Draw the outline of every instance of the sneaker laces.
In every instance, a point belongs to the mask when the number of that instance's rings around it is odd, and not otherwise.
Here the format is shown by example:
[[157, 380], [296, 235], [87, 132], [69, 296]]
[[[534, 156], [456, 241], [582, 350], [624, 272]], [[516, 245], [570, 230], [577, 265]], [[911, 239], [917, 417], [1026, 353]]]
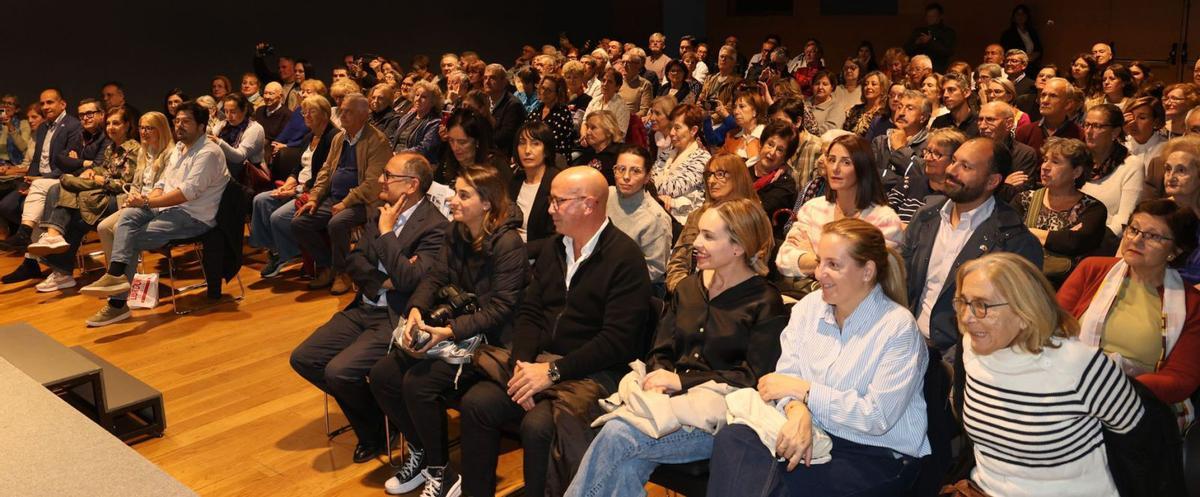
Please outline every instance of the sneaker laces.
[[422, 465], [424, 452], [421, 450], [416, 450], [410, 445], [408, 448], [408, 454], [402, 467], [396, 474], [397, 479], [402, 483], [409, 481], [418, 474], [418, 471], [422, 470]]
[[438, 497], [443, 483], [441, 477], [435, 477], [426, 469], [422, 471], [422, 472], [426, 478], [426, 482], [420, 497]]

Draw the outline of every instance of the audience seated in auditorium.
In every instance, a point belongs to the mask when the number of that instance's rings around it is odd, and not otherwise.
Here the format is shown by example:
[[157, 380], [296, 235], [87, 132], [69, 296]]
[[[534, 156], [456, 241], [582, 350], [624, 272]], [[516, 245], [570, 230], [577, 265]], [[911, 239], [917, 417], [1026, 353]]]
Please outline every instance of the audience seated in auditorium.
[[555, 162], [554, 147], [555, 143], [552, 131], [543, 122], [535, 121], [524, 124], [518, 132], [515, 161], [518, 166], [511, 179], [507, 191], [510, 199], [519, 210], [523, 218], [518, 232], [525, 242], [530, 260], [539, 257], [542, 246], [555, 234], [555, 228], [548, 212], [551, 182], [560, 170]]
[[104, 218], [95, 226], [101, 242], [106, 264], [112, 261], [112, 257], [116, 225], [129, 208], [124, 207], [127, 193], [138, 192], [143, 196], [148, 196], [170, 162], [170, 158], [175, 148], [175, 141], [167, 117], [160, 112], [148, 112], [139, 119], [140, 149], [136, 158], [136, 167], [131, 170], [127, 167], [124, 178], [113, 178], [114, 181], [120, 181], [122, 194], [118, 194], [117, 210]]
[[267, 249], [268, 260], [259, 274], [263, 279], [278, 276], [285, 266], [300, 256], [301, 250], [293, 235], [291, 226], [298, 207], [306, 204], [319, 174], [329, 162], [329, 152], [335, 136], [341, 131], [330, 123], [331, 107], [324, 97], [315, 95], [304, 98], [298, 110], [303, 115], [310, 132], [303, 141], [300, 159], [281, 185], [275, 189], [259, 193], [253, 199], [249, 246]]
[[395, 153], [408, 151], [421, 154], [433, 164], [439, 159], [443, 141], [439, 134], [439, 127], [441, 123], [442, 93], [435, 84], [427, 81], [418, 81], [412, 85], [411, 91], [413, 103], [406, 112], [399, 116], [394, 124], [393, 136], [387, 134], [391, 150]]
[[964, 77], [956, 73], [948, 73], [944, 76], [940, 89], [941, 101], [947, 110], [947, 113], [933, 120], [931, 127], [933, 129], [953, 127], [963, 132], [969, 139], [979, 135], [978, 112], [969, 105], [970, 87], [969, 81]]
[[[687, 396], [691, 389], [713, 381], [731, 388], [755, 388], [762, 376], [773, 371], [779, 358], [779, 335], [784, 323], [785, 309], [779, 293], [766, 279], [766, 262], [773, 244], [767, 217], [751, 199], [728, 201], [705, 211], [699, 223], [700, 234], [695, 243], [698, 273], [686, 277], [677, 288], [660, 322], [646, 365], [647, 375], [635, 387], [649, 395]], [[697, 461], [712, 457], [714, 435], [707, 427], [687, 426], [662, 436], [651, 436], [619, 417], [607, 421], [588, 449], [577, 474], [566, 494], [570, 497], [590, 495], [640, 495], [650, 473], [659, 464]], [[702, 418], [699, 407], [687, 414]]]
[[1027, 145], [1035, 150], [1040, 150], [1050, 136], [1065, 138], [1083, 139], [1083, 130], [1067, 117], [1075, 111], [1075, 105], [1072, 101], [1072, 95], [1080, 91], [1072, 86], [1066, 79], [1054, 77], [1046, 81], [1044, 86], [1039, 93], [1039, 111], [1041, 119], [1018, 128], [1015, 133], [1015, 140]]
[[[606, 111], [611, 112], [616, 123], [616, 130], [620, 138], [613, 141], [623, 141], [629, 128], [630, 116], [634, 111], [618, 94], [618, 90], [623, 87], [623, 76], [615, 69], [610, 67], [602, 73], [600, 92], [591, 99], [585, 112], [585, 121], [596, 111]], [[586, 132], [580, 131], [584, 143], [588, 138]], [[586, 149], [587, 144], [583, 143]]]
[[666, 96], [674, 97], [677, 103], [697, 103], [701, 87], [699, 82], [691, 76], [684, 63], [678, 60], [672, 60], [667, 63], [664, 70], [665, 76], [657, 94], [659, 97]]
[[[336, 313], [329, 321], [319, 327], [292, 352], [290, 360], [293, 369], [305, 379], [334, 398], [349, 421], [357, 438], [353, 459], [357, 463], [365, 462], [390, 448], [391, 440], [385, 440], [384, 417], [366, 379], [372, 368], [390, 350], [394, 329], [405, 318], [411, 296], [433, 269], [443, 246], [447, 220], [425, 197], [432, 180], [432, 167], [421, 155], [413, 153], [402, 153], [390, 158], [375, 180], [382, 206], [367, 213], [360, 241], [347, 258], [345, 272], [360, 289], [349, 307]], [[365, 123], [367, 113], [365, 97], [349, 97], [348, 110], [362, 116], [354, 116], [349, 124]], [[339, 133], [336, 149], [343, 139]]]
[[[1123, 131], [1127, 134], [1123, 143], [1129, 151], [1130, 155], [1138, 158], [1141, 163], [1145, 165], [1147, 174], [1151, 172], [1150, 165], [1151, 161], [1159, 155], [1168, 138], [1161, 130], [1165, 121], [1165, 116], [1163, 107], [1158, 99], [1150, 96], [1142, 96], [1131, 99], [1123, 109], [1125, 124]], [[1151, 179], [1147, 177], [1145, 182], [1150, 183]]]
[[[613, 393], [627, 363], [638, 354], [649, 311], [650, 285], [643, 254], [631, 239], [606, 220], [607, 189], [603, 175], [589, 167], [573, 167], [557, 175], [552, 184], [550, 211], [559, 234], [542, 252], [532, 268], [533, 278], [526, 291], [514, 326], [511, 360], [499, 364], [506, 367], [499, 377], [477, 383], [463, 395], [461, 410], [464, 490], [469, 496], [494, 496], [501, 427], [518, 420], [523, 451], [525, 493], [542, 496], [551, 470], [551, 446], [578, 448], [579, 454], [559, 452], [555, 459], [582, 457], [583, 447], [556, 438], [556, 425], [565, 422], [553, 412], [572, 405], [586, 413], [598, 399]], [[564, 475], [565, 481], [558, 481], [564, 488], [571, 475]]]
[[105, 133], [108, 139], [100, 157], [77, 174], [64, 175], [47, 193], [46, 206], [41, 217], [39, 227], [43, 232], [39, 239], [28, 246], [27, 253], [39, 258], [52, 268], [52, 273], [35, 287], [40, 292], [50, 292], [75, 286], [73, 274], [76, 264], [76, 254], [84, 238], [102, 218], [118, 210], [118, 198], [126, 179], [131, 179], [141, 147], [133, 135], [133, 121], [127, 106], [118, 106], [110, 109], [105, 116]]
[[[475, 383], [485, 379], [480, 371], [453, 355], [434, 355], [434, 351], [453, 350], [471, 352], [486, 344], [509, 346], [512, 328], [525, 286], [529, 269], [525, 247], [517, 232], [522, 217], [508, 198], [505, 179], [496, 170], [485, 168], [466, 168], [456, 179], [455, 195], [450, 201], [453, 220], [444, 229], [443, 241], [435, 253], [429, 272], [421, 277], [407, 303], [407, 318], [392, 338], [395, 343], [389, 354], [370, 368], [370, 389], [389, 422], [397, 426], [407, 443], [404, 465], [385, 484], [386, 493], [395, 495], [409, 492], [424, 484], [426, 495], [451, 495], [462, 486], [461, 477], [449, 465], [449, 449], [445, 397], [457, 397]], [[435, 313], [438, 306], [448, 303], [445, 289], [452, 287], [475, 296], [477, 311], [442, 318]], [[434, 209], [426, 209], [427, 216], [441, 217]], [[423, 333], [428, 334], [428, 339], [418, 338]]]
[[244, 173], [246, 167], [260, 167], [264, 162], [265, 132], [260, 124], [250, 119], [251, 105], [240, 93], [229, 93], [220, 101], [220, 107], [224, 109], [225, 119], [209, 139], [223, 150], [230, 176], [247, 185]]
[[[953, 495], [1117, 495], [1117, 489], [1108, 467], [1104, 432], [1127, 433], [1139, 424], [1144, 410], [1135, 389], [1108, 357], [1085, 339], [1080, 341], [1080, 323], [1055, 303], [1053, 289], [1034, 264], [1015, 253], [991, 253], [963, 265], [956, 277], [954, 307], [963, 330], [962, 351], [965, 374], [958, 382], [964, 384], [963, 425], [975, 464], [968, 479], [956, 483]], [[1061, 436], [1069, 425], [1073, 436]]]
[[659, 204], [646, 189], [651, 184], [650, 159], [649, 152], [633, 144], [623, 144], [618, 148], [616, 165], [614, 166], [615, 186], [610, 186], [606, 211], [610, 222], [636, 242], [644, 254], [651, 281], [655, 286], [656, 293], [661, 296], [664, 292], [657, 290], [665, 288], [664, 281], [667, 260], [672, 246], [672, 221], [663, 206]]
[[613, 170], [616, 160], [616, 150], [623, 141], [624, 136], [619, 127], [618, 119], [613, 112], [606, 110], [589, 110], [584, 122], [584, 126], [581, 130], [581, 141], [585, 146], [571, 164], [591, 167], [602, 173], [610, 186], [615, 184]]
[[703, 211], [723, 202], [735, 199], [747, 199], [758, 200], [746, 163], [738, 156], [726, 153], [719, 153], [707, 162], [703, 175], [705, 191], [703, 203], [689, 215], [673, 246], [667, 267], [666, 282], [668, 293], [673, 292], [676, 286], [686, 277], [694, 272], [695, 266], [693, 243], [698, 235], [698, 223]]
[[549, 74], [542, 77], [536, 88], [540, 102], [527, 116], [526, 121], [536, 120], [544, 122], [554, 132], [556, 147], [555, 152], [566, 157], [577, 143], [578, 139], [578, 133], [574, 124], [572, 114], [567, 105], [565, 82], [562, 77], [556, 74]]
[[293, 236], [300, 246], [313, 257], [317, 276], [308, 284], [309, 290], [330, 287], [335, 296], [352, 290], [352, 280], [347, 272], [347, 255], [351, 248], [351, 238], [355, 229], [367, 222], [367, 214], [379, 205], [378, 193], [382, 185], [377, 181], [391, 156], [386, 137], [367, 122], [369, 111], [366, 97], [356, 93], [345, 97], [341, 110], [343, 130], [333, 138], [326, 163], [316, 173], [316, 179], [308, 192], [307, 202], [297, 207], [291, 226]]
[[[997, 194], [1002, 200], [1009, 201], [1018, 193], [1032, 189], [1039, 185], [1039, 153], [1029, 146], [1013, 139], [1013, 134], [1016, 109], [1003, 101], [992, 100], [982, 105], [978, 113], [979, 136], [987, 137], [1003, 144], [1009, 148], [1012, 158], [1012, 172], [1006, 177]], [[992, 85], [999, 84], [993, 80]]]
[[389, 139], [388, 145], [394, 149], [399, 121], [401, 116], [393, 108], [395, 101], [395, 90], [392, 86], [385, 84], [378, 84], [370, 88], [368, 95], [368, 105], [371, 112], [369, 123], [381, 131]]
[[252, 119], [263, 127], [266, 140], [271, 146], [270, 153], [275, 155], [284, 145], [278, 143], [277, 137], [281, 134], [292, 116], [292, 111], [286, 108], [282, 100], [282, 86], [276, 82], [270, 82], [264, 88], [260, 101], [261, 105], [256, 106]]
[[[1160, 168], [1165, 170], [1164, 178], [1166, 186], [1164, 196], [1176, 202], [1181, 208], [1189, 209], [1200, 217], [1200, 139], [1193, 135], [1188, 135], [1168, 142], [1159, 158], [1159, 163], [1164, 165]], [[1193, 285], [1200, 284], [1200, 251], [1193, 251], [1186, 259], [1186, 263], [1176, 268], [1186, 284]]]
[[782, 241], [786, 235], [785, 226], [793, 216], [792, 209], [796, 201], [797, 193], [797, 184], [788, 165], [798, 145], [798, 134], [790, 121], [771, 119], [764, 129], [761, 139], [762, 146], [756, 161], [750, 167], [750, 173], [756, 193], [772, 227], [772, 237], [776, 240]]
[[[930, 453], [931, 445], [926, 433], [926, 406], [922, 393], [924, 372], [930, 359], [911, 313], [905, 308], [904, 263], [877, 228], [863, 220], [846, 218], [824, 226], [817, 248], [821, 261], [816, 273], [822, 290], [811, 293], [796, 304], [780, 339], [781, 353], [775, 372], [761, 377], [756, 388], [763, 401], [774, 402], [787, 418], [771, 447], [752, 428], [741, 424], [728, 425], [716, 435], [710, 464], [709, 495], [740, 495], [753, 486], [767, 492], [797, 496], [869, 494], [876, 495], [900, 495], [914, 482], [920, 470], [917, 459]], [[824, 462], [814, 459], [814, 431], [825, 432], [831, 447]]]
[[469, 108], [462, 108], [453, 112], [446, 121], [446, 139], [447, 145], [442, 155], [442, 161], [435, 171], [435, 181], [448, 185], [452, 184], [461, 170], [472, 167], [492, 168], [502, 175], [506, 180], [512, 177], [507, 155], [496, 149], [493, 140], [493, 132], [492, 121], [489, 117]]
[[732, 153], [749, 162], [758, 156], [760, 145], [760, 137], [767, 118], [767, 104], [763, 97], [755, 88], [744, 88], [738, 90], [733, 101], [732, 114], [736, 127], [728, 131], [725, 136], [721, 151], [727, 153]]
[[23, 163], [25, 155], [30, 146], [33, 142], [32, 137], [33, 128], [21, 111], [16, 95], [6, 94], [0, 97], [0, 166], [19, 165]]
[[164, 170], [148, 195], [132, 191], [126, 197], [123, 206], [129, 209], [122, 213], [115, 229], [112, 256], [104, 276], [80, 290], [84, 295], [105, 297], [109, 300], [102, 309], [87, 319], [86, 324], [93, 327], [104, 326], [127, 319], [132, 315], [126, 302], [139, 257], [143, 251], [160, 248], [171, 241], [199, 236], [215, 226], [218, 207], [230, 177], [221, 148], [205, 137], [209, 116], [207, 110], [195, 102], [189, 101], [179, 105], [175, 118], [175, 147]]
[[773, 120], [781, 120], [786, 122], [797, 131], [797, 143], [787, 162], [791, 175], [795, 181], [797, 192], [805, 188], [814, 176], [823, 174], [817, 164], [822, 151], [822, 140], [805, 129], [802, 124], [808, 114], [802, 98], [790, 97], [775, 101], [768, 110], [769, 118]]
[[879, 71], [872, 71], [863, 78], [862, 87], [862, 99], [849, 108], [843, 125], [843, 129], [872, 141], [875, 137], [868, 135], [868, 131], [874, 127], [879, 120], [887, 120], [888, 116], [887, 95], [885, 94], [891, 86], [891, 82], [887, 75]]

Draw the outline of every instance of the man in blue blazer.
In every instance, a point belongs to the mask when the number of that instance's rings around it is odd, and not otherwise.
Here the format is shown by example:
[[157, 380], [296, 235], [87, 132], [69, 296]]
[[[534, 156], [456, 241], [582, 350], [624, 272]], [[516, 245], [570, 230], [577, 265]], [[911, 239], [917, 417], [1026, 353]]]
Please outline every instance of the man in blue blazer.
[[60, 91], [54, 87], [42, 91], [39, 101], [46, 120], [36, 129], [36, 141], [32, 160], [25, 174], [24, 183], [0, 197], [0, 216], [14, 225], [18, 219], [21, 225], [4, 243], [7, 249], [23, 250], [30, 242], [32, 232], [42, 212], [23, 212], [22, 207], [26, 201], [44, 202], [46, 192], [63, 174], [74, 172], [75, 168], [69, 165], [69, 151], [76, 147], [81, 139], [82, 126], [79, 120], [66, 112], [67, 104]]

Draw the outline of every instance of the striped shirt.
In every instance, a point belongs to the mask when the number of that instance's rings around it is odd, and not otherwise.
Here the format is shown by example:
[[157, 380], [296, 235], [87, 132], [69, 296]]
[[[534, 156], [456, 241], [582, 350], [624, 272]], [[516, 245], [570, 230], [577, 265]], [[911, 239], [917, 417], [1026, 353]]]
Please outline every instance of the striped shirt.
[[[918, 457], [930, 454], [930, 445], [926, 436], [927, 421], [923, 389], [923, 381], [928, 361], [927, 349], [910, 312], [886, 296], [878, 283], [839, 328], [835, 320], [834, 307], [824, 302], [821, 291], [810, 293], [794, 306], [790, 319], [780, 338], [782, 351], [776, 372], [804, 379], [811, 383], [807, 404], [815, 424], [830, 434], [853, 442], [890, 449], [909, 456]], [[781, 399], [780, 409], [791, 399]]]
[[1009, 496], [1116, 496], [1117, 492], [1108, 469], [1102, 429], [1124, 434], [1137, 425], [1143, 413], [1140, 400], [1126, 376], [1098, 349], [1073, 340], [1063, 340], [1058, 348], [1045, 348], [1039, 355], [1008, 348], [983, 356], [972, 352], [970, 334], [963, 334], [963, 356], [966, 378], [963, 418], [964, 429], [973, 442], [977, 465], [971, 477], [987, 494]]

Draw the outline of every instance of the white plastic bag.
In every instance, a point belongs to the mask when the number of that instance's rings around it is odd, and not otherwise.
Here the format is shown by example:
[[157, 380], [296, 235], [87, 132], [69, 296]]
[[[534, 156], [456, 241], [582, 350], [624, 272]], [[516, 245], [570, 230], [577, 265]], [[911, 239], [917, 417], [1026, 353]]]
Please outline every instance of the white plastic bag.
[[157, 306], [158, 302], [158, 289], [159, 275], [156, 273], [136, 273], [131, 284], [127, 304], [130, 308], [151, 309]]

